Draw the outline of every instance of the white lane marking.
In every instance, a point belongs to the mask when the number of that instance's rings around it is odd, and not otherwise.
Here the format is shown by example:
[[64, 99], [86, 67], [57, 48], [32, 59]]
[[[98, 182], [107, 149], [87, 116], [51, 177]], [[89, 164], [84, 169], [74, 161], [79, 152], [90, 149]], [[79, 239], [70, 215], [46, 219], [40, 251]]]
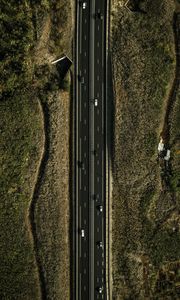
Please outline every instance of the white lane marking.
[[86, 151], [84, 154], [84, 158], [86, 158], [87, 154], [86, 156]]
[[99, 59], [97, 59], [97, 64], [99, 64]]
[[86, 252], [84, 252], [84, 258], [86, 258], [87, 254], [86, 256]]
[[100, 181], [100, 177], [98, 175], [97, 180], [98, 183]]
[[[102, 134], [104, 130], [104, 117], [103, 119], [104, 113], [104, 103], [102, 103]], [[102, 100], [104, 97], [104, 84], [102, 80]]]
[[85, 50], [84, 54], [85, 58], [87, 54]]
[[84, 137], [84, 141], [88, 140], [87, 139], [86, 134]]
[[84, 69], [84, 73], [85, 75], [87, 71], [85, 70], [87, 69]]
[[80, 292], [81, 290], [81, 272], [80, 274]]
[[[82, 174], [80, 169], [79, 176], [79, 181], [80, 191], [82, 187], [82, 180], [81, 176]], [[80, 147], [79, 151], [80, 159], [81, 161], [81, 156], [82, 152], [81, 154], [82, 148], [82, 141], [80, 137]]]
[[84, 269], [84, 274], [86, 274], [86, 269]]
[[81, 161], [82, 149], [82, 140], [80, 136], [80, 159]]
[[84, 107], [85, 109], [87, 105], [85, 101], [84, 103]]
[[86, 41], [87, 38], [85, 34], [84, 38]]
[[98, 161], [97, 159], [97, 165], [101, 164], [100, 163], [99, 159]]
[[88, 174], [87, 173], [85, 169], [84, 170], [84, 175]]
[[97, 94], [97, 97], [99, 97], [99, 91]]
[[85, 17], [85, 25], [87, 23], [87, 19]]
[[86, 85], [84, 85], [84, 89], [86, 92]]
[[[79, 32], [80, 39], [79, 37], [80, 43], [80, 55], [82, 52], [82, 38], [81, 40], [82, 34], [82, 26], [80, 26], [80, 34]], [[80, 24], [82, 24], [82, 13], [80, 13]]]
[[99, 24], [98, 27], [98, 32], [100, 28], [99, 29]]
[[84, 286], [84, 291], [86, 291], [86, 286]]
[[100, 112], [98, 108], [97, 112], [98, 116]]
[[97, 227], [97, 231], [99, 234], [99, 227]]
[[98, 48], [100, 44], [98, 43], [100, 42], [97, 42], [97, 46]]
[[84, 208], [86, 208], [86, 202], [84, 202]]
[[[81, 227], [81, 205], [79, 208], [80, 212], [79, 221], [80, 229]], [[81, 237], [80, 239], [80, 258], [81, 256]]]
[[100, 129], [98, 125], [97, 128], [98, 133]]
[[80, 116], [80, 123], [81, 121], [81, 116], [82, 118], [81, 113], [82, 108], [81, 110], [82, 101], [82, 97], [81, 84], [80, 87], [80, 101], [78, 102], [80, 102], [79, 106]]
[[98, 142], [97, 147], [99, 150], [99, 144]]
[[86, 219], [84, 219], [84, 225], [86, 225], [87, 221], [86, 223]]
[[99, 261], [97, 261], [97, 266], [99, 266]]
[[86, 185], [85, 187], [84, 185], [84, 191], [88, 190], [87, 189]]
[[99, 75], [97, 75], [97, 79], [99, 82]]
[[87, 123], [87, 120], [85, 118], [84, 120], [84, 125], [88, 124]]
[[99, 277], [97, 277], [97, 283], [99, 283]]

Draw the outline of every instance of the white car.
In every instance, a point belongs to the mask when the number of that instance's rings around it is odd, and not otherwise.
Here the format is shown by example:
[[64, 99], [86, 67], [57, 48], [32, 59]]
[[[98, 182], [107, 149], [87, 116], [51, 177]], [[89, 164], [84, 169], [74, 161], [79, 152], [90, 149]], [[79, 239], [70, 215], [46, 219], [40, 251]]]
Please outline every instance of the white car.
[[98, 101], [97, 97], [94, 101], [94, 105], [97, 106], [98, 106]]
[[86, 1], [85, 3], [84, 1], [82, 6], [84, 10], [85, 8], [86, 10], [87, 5]]
[[83, 237], [85, 237], [85, 233], [84, 229], [81, 229], [81, 237], [85, 238]]

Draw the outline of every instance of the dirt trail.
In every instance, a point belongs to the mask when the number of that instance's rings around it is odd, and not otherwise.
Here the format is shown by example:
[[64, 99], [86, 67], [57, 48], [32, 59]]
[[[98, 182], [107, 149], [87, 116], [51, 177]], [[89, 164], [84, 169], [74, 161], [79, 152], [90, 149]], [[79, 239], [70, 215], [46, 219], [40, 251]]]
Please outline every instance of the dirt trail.
[[[176, 60], [175, 70], [175, 74], [171, 89], [169, 95], [167, 102], [165, 115], [164, 120], [163, 128], [161, 134], [162, 139], [166, 149], [170, 149], [174, 141], [171, 138], [171, 128], [172, 116], [174, 105], [176, 100], [180, 82], [180, 44], [179, 40], [180, 32], [180, 13], [175, 12], [174, 15], [173, 26], [175, 46]], [[171, 178], [173, 175], [173, 173], [171, 161], [165, 161], [163, 156], [163, 158], [159, 160], [160, 165], [161, 169], [161, 174], [162, 190], [160, 196], [164, 198], [167, 193], [170, 195], [173, 205], [169, 212], [164, 216], [162, 220], [159, 221], [154, 231], [153, 235], [157, 232], [160, 227], [168, 220], [173, 212], [177, 209], [176, 200], [176, 194], [171, 185]]]
[[175, 75], [174, 79], [170, 92], [167, 103], [165, 116], [164, 121], [163, 129], [162, 130], [161, 135], [163, 139], [163, 140], [166, 145], [170, 143], [170, 136], [171, 122], [170, 117], [171, 119], [171, 115], [176, 98], [178, 87], [179, 89], [180, 77], [180, 44], [179, 40], [180, 26], [180, 15], [179, 13], [175, 13], [174, 16], [174, 21], [173, 25], [174, 33], [175, 44], [176, 58]]
[[41, 290], [41, 299], [45, 300], [47, 299], [46, 292], [46, 287], [44, 275], [43, 268], [42, 264], [38, 255], [38, 236], [36, 228], [35, 217], [35, 209], [37, 201], [39, 190], [42, 182], [42, 178], [43, 174], [49, 154], [49, 142], [48, 135], [49, 121], [48, 108], [46, 104], [45, 104], [40, 103], [41, 106], [44, 124], [44, 144], [41, 157], [39, 164], [38, 174], [37, 177], [37, 181], [36, 181], [33, 194], [32, 199], [29, 210], [29, 217], [31, 226], [31, 230], [34, 241], [34, 248], [37, 266], [39, 274], [39, 278]]

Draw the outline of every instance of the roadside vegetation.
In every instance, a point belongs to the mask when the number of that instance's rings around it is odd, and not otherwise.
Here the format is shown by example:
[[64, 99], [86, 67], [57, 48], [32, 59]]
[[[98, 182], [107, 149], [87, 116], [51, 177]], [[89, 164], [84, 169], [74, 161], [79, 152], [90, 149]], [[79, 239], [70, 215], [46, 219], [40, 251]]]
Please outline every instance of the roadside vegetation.
[[[70, 2], [60, 1], [13, 1], [8, 2], [2, 0], [0, 5], [2, 25], [1, 29], [1, 55], [2, 61], [0, 67], [1, 74], [0, 97], [0, 129], [1, 133], [0, 150], [0, 193], [1, 197], [0, 222], [0, 299], [40, 299], [43, 293], [43, 289], [41, 279], [44, 278], [46, 293], [46, 297], [53, 299], [68, 299], [67, 290], [70, 291], [69, 266], [69, 242], [68, 221], [69, 193], [68, 189], [69, 171], [68, 163], [69, 159], [68, 153], [69, 131], [69, 112], [70, 106], [69, 92], [70, 80], [68, 75], [62, 82], [56, 68], [50, 62], [66, 53], [71, 55], [71, 7]], [[40, 199], [38, 194], [43, 185], [49, 186], [48, 192]], [[58, 188], [51, 189], [55, 181], [58, 180]], [[49, 175], [48, 181], [43, 176], [46, 171]], [[48, 153], [47, 160], [44, 160], [44, 153]], [[34, 237], [33, 227], [37, 231]], [[42, 167], [42, 161], [46, 162]]]
[[[180, 239], [179, 228], [180, 224], [179, 215], [179, 191], [178, 187], [179, 173], [179, 160], [178, 156], [179, 144], [179, 117], [178, 90], [171, 118], [171, 142], [176, 139], [176, 143], [172, 147], [172, 163], [174, 171], [172, 179], [176, 187], [173, 197], [169, 191], [164, 189], [161, 182], [160, 170], [157, 160], [157, 149], [166, 111], [166, 104], [174, 80], [176, 63], [176, 56], [173, 23], [174, 23], [175, 2], [168, 0], [149, 1], [149, 0], [139, 1], [139, 7], [143, 11], [131, 12], [114, 0], [112, 4], [112, 20], [111, 43], [115, 100], [114, 107], [115, 113], [114, 136], [113, 177], [112, 214], [113, 219], [112, 230], [112, 237], [113, 299], [163, 299], [178, 299], [180, 291], [179, 286], [180, 281], [179, 272], [180, 251], [179, 247]], [[130, 7], [133, 8], [133, 0]]]

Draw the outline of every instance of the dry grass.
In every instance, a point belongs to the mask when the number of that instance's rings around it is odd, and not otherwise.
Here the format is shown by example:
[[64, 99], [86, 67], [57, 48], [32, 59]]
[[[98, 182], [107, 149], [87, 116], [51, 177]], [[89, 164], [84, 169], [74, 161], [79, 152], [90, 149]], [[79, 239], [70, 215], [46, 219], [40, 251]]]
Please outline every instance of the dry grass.
[[0, 121], [1, 134], [0, 157], [1, 164], [0, 173], [0, 192], [1, 198], [0, 221], [0, 260], [1, 264], [0, 281], [0, 299], [20, 299], [24, 300], [39, 299], [40, 295], [39, 278], [33, 248], [34, 248], [32, 236], [29, 225], [28, 215], [28, 211], [32, 196], [34, 185], [37, 178], [37, 173], [41, 156], [41, 152], [43, 145], [43, 126], [41, 110], [38, 103], [37, 99], [29, 100], [29, 93], [25, 90], [23, 95], [19, 94], [9, 101], [0, 103], [1, 120]]
[[48, 156], [43, 175], [36, 206], [35, 215], [35, 220], [38, 236], [38, 254], [43, 266], [47, 293], [48, 299], [69, 299], [70, 287], [70, 270], [69, 227], [69, 188], [68, 184], [69, 172], [69, 104], [70, 106], [69, 95], [67, 92], [59, 92], [51, 94], [47, 100], [48, 108], [48, 113], [46, 110], [46, 124], [48, 121], [47, 134], [47, 142], [46, 147], [48, 147]]
[[[174, 5], [172, 1], [165, 0], [151, 1], [141, 1], [142, 8], [147, 11], [146, 15], [138, 13], [130, 13], [125, 8], [118, 6], [118, 1], [113, 1], [112, 12], [112, 42], [111, 40], [115, 96], [115, 133], [113, 167], [113, 235], [112, 247], [113, 253], [113, 299], [144, 299], [144, 297], [156, 297], [153, 286], [155, 275], [160, 265], [167, 261], [180, 259], [180, 254], [178, 250], [179, 232], [172, 233], [172, 227], [169, 231], [158, 225], [174, 206], [173, 199], [161, 196], [159, 170], [156, 160], [157, 146], [163, 118], [165, 104], [174, 74], [175, 59], [174, 40], [172, 24], [173, 20]], [[148, 276], [144, 276], [144, 269], [148, 269]], [[148, 262], [145, 267], [144, 256]]]
[[[70, 288], [69, 269], [70, 250], [69, 245], [69, 147], [69, 107], [70, 101], [68, 92], [60, 91], [60, 77], [55, 67], [49, 62], [65, 53], [71, 53], [71, 42], [72, 34], [70, 1], [43, 1], [31, 1], [31, 7], [29, 2], [8, 4], [3, 1], [1, 6], [4, 10], [3, 49], [5, 57], [3, 67], [3, 100], [0, 104], [1, 118], [0, 123], [2, 138], [0, 145], [0, 158], [1, 162], [0, 177], [1, 191], [0, 230], [0, 254], [1, 258], [0, 299], [22, 299], [33, 300], [41, 298], [40, 293], [39, 276], [35, 257], [36, 245], [33, 240], [27, 218], [41, 158], [44, 136], [43, 120], [38, 100], [46, 107], [45, 116], [46, 141], [45, 152], [49, 154], [44, 169], [40, 167], [42, 182], [41, 180], [40, 195], [35, 200], [36, 192], [32, 199], [38, 202], [35, 208], [35, 224], [37, 221], [38, 247], [39, 259], [42, 263], [42, 269], [44, 274], [47, 292], [49, 299], [69, 299]], [[7, 29], [14, 24], [14, 28], [11, 32]], [[10, 47], [10, 40], [14, 46]], [[19, 30], [18, 24], [22, 26]], [[10, 51], [14, 51], [12, 56]]]

